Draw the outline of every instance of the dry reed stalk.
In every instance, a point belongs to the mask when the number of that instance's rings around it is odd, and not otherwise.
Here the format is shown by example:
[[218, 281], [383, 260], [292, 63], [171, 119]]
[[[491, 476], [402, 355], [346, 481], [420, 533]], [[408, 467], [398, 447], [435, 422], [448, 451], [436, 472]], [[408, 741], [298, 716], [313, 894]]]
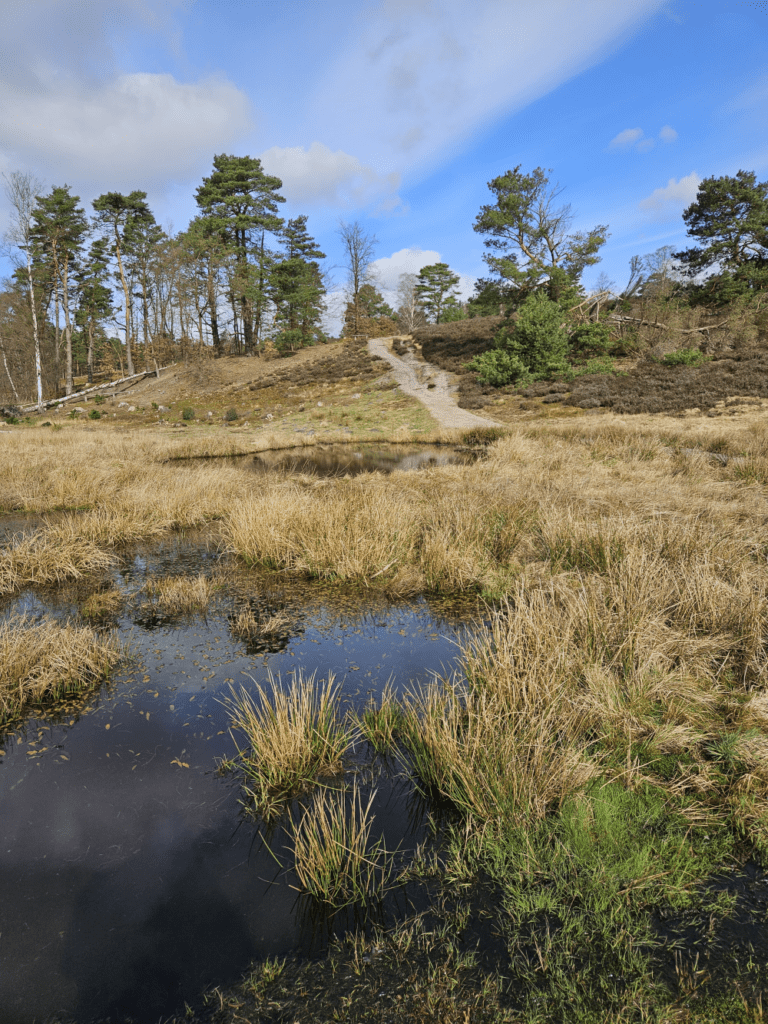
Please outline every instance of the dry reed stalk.
[[337, 709], [339, 687], [330, 675], [326, 683], [316, 684], [314, 674], [307, 679], [296, 673], [287, 689], [270, 676], [268, 691], [257, 683], [253, 694], [242, 687], [238, 694], [234, 689], [225, 704], [230, 714], [232, 727], [245, 735], [249, 748], [240, 751], [237, 763], [249, 781], [244, 790], [256, 813], [269, 816], [282, 808], [286, 800], [322, 775], [334, 774], [340, 769], [342, 757], [353, 743], [354, 729], [340, 720]]
[[118, 614], [123, 608], [126, 602], [126, 595], [120, 590], [114, 588], [90, 595], [80, 608], [81, 615], [85, 618], [95, 620], [108, 619]]
[[28, 705], [90, 688], [105, 678], [122, 655], [115, 639], [106, 639], [89, 628], [64, 625], [48, 620], [38, 622], [23, 616], [0, 624], [0, 724], [4, 724], [20, 715]]

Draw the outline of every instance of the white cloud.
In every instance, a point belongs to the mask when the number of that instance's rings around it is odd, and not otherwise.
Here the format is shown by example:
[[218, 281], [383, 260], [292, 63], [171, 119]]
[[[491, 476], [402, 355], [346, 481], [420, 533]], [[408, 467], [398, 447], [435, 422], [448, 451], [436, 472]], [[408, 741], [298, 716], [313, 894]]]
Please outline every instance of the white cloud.
[[363, 161], [379, 169], [429, 165], [497, 116], [517, 110], [597, 62], [664, 4], [662, 0], [637, 0], [632, 4], [617, 4], [612, 0], [583, 0], [574, 19], [572, 0], [539, 0], [535, 3], [511, 3], [507, 0], [478, 0], [471, 5], [462, 0], [416, 1], [382, 0], [373, 8], [363, 8], [353, 29], [317, 87], [308, 116], [308, 128], [332, 145], [352, 146]]
[[690, 174], [677, 180], [670, 178], [666, 187], [654, 189], [651, 195], [640, 201], [639, 208], [661, 216], [672, 216], [677, 214], [695, 200], [701, 180], [700, 176], [693, 170]]
[[325, 205], [341, 207], [361, 207], [377, 200], [382, 211], [392, 212], [403, 204], [396, 192], [401, 179], [397, 173], [380, 174], [353, 156], [340, 150], [334, 151], [316, 140], [306, 149], [302, 147], [272, 147], [261, 155], [264, 169], [282, 179], [286, 196], [292, 201], [306, 205]]
[[627, 149], [632, 147], [642, 138], [644, 133], [642, 128], [633, 128], [624, 130], [614, 137], [609, 144], [608, 149]]
[[678, 137], [677, 131], [669, 125], [665, 125], [661, 130], [659, 134], [659, 138], [666, 143], [674, 142]]
[[180, 83], [169, 74], [123, 74], [102, 85], [70, 84], [66, 87], [41, 92], [5, 87], [4, 116], [0, 132], [0, 149], [30, 162], [57, 181], [96, 182], [108, 189], [139, 188], [192, 173], [203, 158], [221, 150], [251, 126], [250, 104], [246, 96], [231, 83], [216, 77], [189, 84]]
[[381, 289], [394, 295], [397, 289], [399, 279], [401, 274], [406, 273], [418, 274], [422, 268], [440, 262], [440, 255], [437, 251], [423, 250], [417, 247], [403, 248], [387, 257], [382, 257], [371, 265]]
[[655, 140], [651, 138], [643, 138], [637, 143], [636, 148], [640, 152], [645, 152], [653, 148], [655, 144]]

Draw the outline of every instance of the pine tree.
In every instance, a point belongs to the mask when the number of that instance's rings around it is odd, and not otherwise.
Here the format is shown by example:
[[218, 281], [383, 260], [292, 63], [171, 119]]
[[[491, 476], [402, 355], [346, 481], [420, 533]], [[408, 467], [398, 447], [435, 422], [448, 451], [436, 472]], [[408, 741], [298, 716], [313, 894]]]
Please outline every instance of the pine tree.
[[460, 279], [458, 275], [452, 272], [446, 263], [437, 263], [425, 267], [419, 272], [416, 289], [420, 304], [424, 310], [428, 320], [433, 323], [437, 324], [441, 322], [441, 317], [447, 306], [456, 303], [456, 292]]
[[[263, 247], [263, 232], [279, 232], [284, 221], [277, 215], [278, 205], [286, 200], [278, 193], [283, 184], [280, 179], [265, 173], [259, 159], [221, 154], [213, 158], [214, 171], [196, 191], [196, 201], [211, 230], [225, 242], [235, 257], [237, 269], [233, 277], [233, 287], [237, 288], [246, 352], [252, 352], [260, 331], [263, 308], [259, 303], [259, 285], [264, 283], [264, 274], [255, 273], [248, 263], [248, 257]], [[254, 312], [258, 317], [254, 334]]]
[[130, 237], [131, 232], [136, 230], [137, 223], [144, 222], [154, 223], [154, 218], [146, 202], [146, 192], [135, 191], [126, 196], [116, 192], [106, 193], [94, 200], [93, 207], [97, 214], [97, 222], [103, 225], [109, 234], [112, 253], [117, 261], [119, 277], [122, 287], [125, 305], [125, 337], [128, 374], [133, 376], [134, 370], [131, 348], [131, 294], [123, 260], [126, 231]]
[[307, 217], [303, 215], [287, 222], [282, 234], [285, 247], [285, 257], [275, 264], [271, 274], [272, 296], [276, 311], [276, 322], [280, 330], [274, 342], [279, 349], [302, 347], [313, 344], [323, 336], [320, 323], [324, 308], [323, 298], [325, 290], [319, 265], [316, 261], [326, 257], [306, 229]]
[[75, 275], [79, 293], [79, 304], [75, 317], [76, 322], [82, 333], [87, 335], [87, 362], [88, 384], [93, 383], [94, 332], [97, 325], [112, 315], [112, 292], [108, 285], [110, 261], [110, 254], [106, 240], [99, 238], [92, 243], [87, 258], [78, 268]]

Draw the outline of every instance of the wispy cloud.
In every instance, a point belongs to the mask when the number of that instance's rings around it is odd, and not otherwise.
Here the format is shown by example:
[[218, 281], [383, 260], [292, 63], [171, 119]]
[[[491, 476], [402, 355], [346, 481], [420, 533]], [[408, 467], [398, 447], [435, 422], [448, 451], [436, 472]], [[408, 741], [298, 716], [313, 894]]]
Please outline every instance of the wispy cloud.
[[643, 128], [637, 128], [625, 129], [614, 137], [609, 144], [608, 149], [628, 149], [635, 145], [643, 136]]
[[677, 180], [671, 177], [666, 186], [655, 189], [650, 195], [639, 202], [639, 208], [654, 214], [663, 219], [669, 217], [679, 215], [681, 210], [692, 203], [696, 198], [701, 179], [697, 172], [693, 171], [688, 175]]
[[261, 159], [266, 170], [282, 179], [285, 194], [289, 200], [309, 206], [321, 205], [341, 208], [360, 207], [376, 203], [381, 211], [392, 212], [402, 208], [402, 202], [397, 192], [401, 177], [397, 173], [379, 174], [355, 157], [341, 150], [334, 151], [316, 140], [308, 147], [272, 147], [263, 153]]
[[506, 0], [478, 0], [470, 6], [462, 0], [384, 0], [360, 14], [358, 26], [318, 84], [308, 121], [311, 130], [331, 144], [350, 148], [373, 167], [404, 170], [431, 163], [497, 116], [519, 109], [604, 57], [607, 51], [663, 5], [663, 0], [639, 0], [630, 6], [606, 0], [584, 0], [575, 19], [571, 0], [543, 0], [511, 4]]
[[666, 143], [671, 143], [677, 140], [678, 136], [677, 130], [666, 124], [659, 132], [659, 138]]

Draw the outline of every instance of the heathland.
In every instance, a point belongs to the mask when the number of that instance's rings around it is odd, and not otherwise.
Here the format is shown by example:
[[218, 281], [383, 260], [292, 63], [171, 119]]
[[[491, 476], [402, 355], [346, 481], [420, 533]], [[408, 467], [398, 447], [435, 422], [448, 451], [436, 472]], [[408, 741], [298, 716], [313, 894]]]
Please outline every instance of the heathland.
[[[374, 903], [395, 880], [388, 852], [370, 840], [370, 810], [351, 782], [342, 805], [314, 782], [329, 773], [344, 788], [345, 751], [356, 737], [367, 737], [372, 756], [393, 756], [428, 798], [450, 808], [435, 836], [406, 868], [434, 893], [431, 913], [352, 934], [317, 962], [270, 961], [256, 965], [239, 986], [215, 992], [202, 1014], [221, 1021], [751, 1021], [761, 1019], [766, 963], [717, 946], [723, 922], [758, 913], [715, 879], [768, 856], [768, 695], [766, 691], [768, 423], [764, 401], [728, 390], [704, 413], [696, 405], [628, 416], [505, 391], [491, 408], [500, 428], [470, 434], [443, 430], [362, 350], [332, 344], [285, 360], [226, 359], [175, 367], [121, 396], [5, 426], [0, 434], [0, 509], [14, 525], [0, 556], [0, 593], [6, 602], [21, 591], [90, 578], [108, 602], [107, 578], [124, 545], [195, 528], [214, 532], [223, 557], [291, 578], [391, 595], [479, 595], [485, 608], [462, 651], [461, 672], [396, 699], [388, 692], [353, 720], [339, 717], [332, 681], [233, 698], [232, 717], [244, 740], [229, 768], [241, 772], [256, 815], [271, 817], [298, 795], [305, 810], [291, 827], [297, 874], [305, 890], [321, 901]], [[122, 653], [83, 608], [82, 621], [61, 625], [13, 619], [0, 632], [0, 714], [7, 722], [77, 684], [98, 685]], [[255, 474], [240, 457], [268, 450], [367, 442], [446, 442], [476, 449], [474, 463], [344, 478]], [[478, 892], [491, 893], [492, 959], [462, 943], [467, 922], [478, 915]], [[186, 595], [193, 606], [206, 604], [207, 592]]]

